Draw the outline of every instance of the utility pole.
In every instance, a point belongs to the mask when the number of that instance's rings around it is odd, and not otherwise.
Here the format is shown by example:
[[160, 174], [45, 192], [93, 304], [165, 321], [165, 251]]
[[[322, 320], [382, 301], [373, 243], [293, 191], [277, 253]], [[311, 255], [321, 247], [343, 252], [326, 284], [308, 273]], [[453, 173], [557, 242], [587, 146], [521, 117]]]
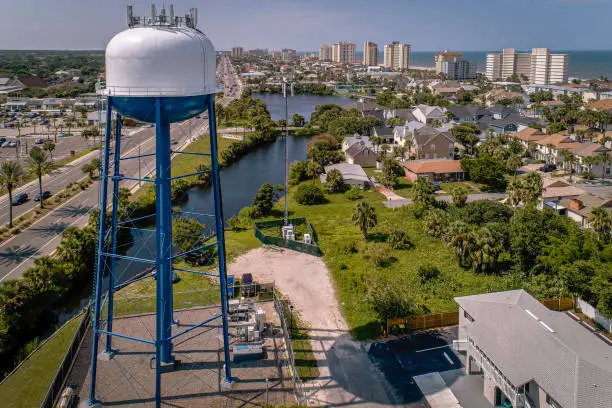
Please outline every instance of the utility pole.
[[284, 78], [283, 81], [283, 93], [285, 101], [285, 153], [285, 176], [284, 187], [285, 191], [284, 202], [284, 226], [288, 226], [288, 179], [289, 169], [288, 146], [288, 91], [287, 87], [290, 86], [291, 91], [293, 95], [293, 83]]

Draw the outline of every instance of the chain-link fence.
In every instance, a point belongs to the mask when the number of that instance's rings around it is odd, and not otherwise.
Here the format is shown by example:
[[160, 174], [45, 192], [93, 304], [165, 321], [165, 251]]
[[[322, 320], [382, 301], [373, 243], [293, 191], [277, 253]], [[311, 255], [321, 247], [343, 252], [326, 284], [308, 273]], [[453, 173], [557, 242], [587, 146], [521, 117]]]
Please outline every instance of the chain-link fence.
[[286, 347], [288, 369], [291, 373], [294, 390], [298, 405], [307, 405], [308, 402], [304, 384], [300, 378], [297, 371], [290, 332], [287, 326], [287, 322], [284, 316], [285, 312], [288, 308], [288, 304], [278, 297], [276, 293], [274, 295], [274, 307], [279, 317]]
[[[284, 224], [283, 220], [262, 221], [254, 223], [254, 228], [255, 236], [264, 244], [269, 245], [273, 245], [317, 256], [321, 255], [320, 249], [316, 243], [315, 237], [315, 233], [310, 223], [307, 222], [305, 218], [293, 218], [288, 220], [288, 224], [296, 226], [304, 225], [311, 237], [311, 243], [283, 238], [280, 236], [281, 228]], [[266, 234], [261, 230], [266, 229], [272, 229], [277, 227], [279, 236]]]

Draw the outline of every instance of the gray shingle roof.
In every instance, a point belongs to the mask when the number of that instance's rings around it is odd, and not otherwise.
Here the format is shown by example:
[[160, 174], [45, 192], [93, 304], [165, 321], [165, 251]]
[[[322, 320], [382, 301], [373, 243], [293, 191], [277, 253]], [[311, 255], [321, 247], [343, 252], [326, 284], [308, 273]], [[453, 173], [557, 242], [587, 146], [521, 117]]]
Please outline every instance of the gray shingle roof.
[[474, 322], [467, 324], [467, 334], [501, 371], [511, 383], [517, 387], [533, 380], [564, 408], [580, 408], [584, 407], [609, 408], [612, 400], [612, 348], [564, 313], [551, 311], [526, 292], [522, 290], [509, 291], [454, 298], [456, 302], [473, 317]]

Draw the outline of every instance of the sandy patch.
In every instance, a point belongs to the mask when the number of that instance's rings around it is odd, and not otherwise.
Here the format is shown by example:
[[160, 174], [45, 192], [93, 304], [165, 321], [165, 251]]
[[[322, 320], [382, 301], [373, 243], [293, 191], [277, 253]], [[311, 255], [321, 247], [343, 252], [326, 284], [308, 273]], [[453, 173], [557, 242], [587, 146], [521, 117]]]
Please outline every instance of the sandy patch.
[[[327, 268], [320, 258], [288, 250], [279, 250], [262, 247], [250, 251], [236, 259], [229, 267], [229, 273], [239, 277], [243, 273], [251, 272], [255, 280], [265, 283], [274, 281], [276, 286], [284, 295], [288, 296], [303, 320], [309, 323], [312, 346], [319, 366], [320, 376], [317, 380], [306, 383], [311, 404], [324, 406], [337, 405], [382, 406], [381, 402], [388, 400], [389, 391], [373, 365], [361, 350], [361, 343], [351, 340], [346, 322], [342, 317]], [[352, 380], [357, 375], [366, 380], [371, 387], [366, 396], [362, 393], [364, 383], [359, 384]], [[358, 350], [347, 355], [346, 349]], [[354, 394], [364, 395], [366, 401]], [[335, 378], [342, 382], [340, 386]]]

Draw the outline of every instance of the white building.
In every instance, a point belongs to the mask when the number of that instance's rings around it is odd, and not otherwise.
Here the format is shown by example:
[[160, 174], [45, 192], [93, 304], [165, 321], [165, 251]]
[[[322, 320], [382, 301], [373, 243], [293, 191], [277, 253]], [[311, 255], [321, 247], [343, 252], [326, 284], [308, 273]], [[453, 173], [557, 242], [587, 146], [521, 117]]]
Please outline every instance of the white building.
[[332, 62], [336, 63], [345, 64], [354, 64], [356, 57], [356, 44], [344, 41], [333, 43], [332, 52]]
[[436, 68], [436, 72], [445, 74], [448, 79], [458, 80], [475, 79], [476, 77], [476, 63], [471, 62], [464, 60], [464, 54], [461, 52], [451, 52], [447, 50], [437, 54], [435, 58]]
[[410, 56], [410, 44], [402, 44], [396, 41], [391, 44], [384, 45], [384, 67], [398, 70], [407, 69], [409, 68]]
[[516, 75], [533, 83], [538, 84], [566, 83], [568, 78], [568, 68], [569, 58], [567, 54], [551, 54], [547, 48], [534, 48], [531, 53], [522, 53], [518, 52], [514, 49], [505, 49], [500, 53], [492, 53], [487, 55], [486, 75], [490, 80], [494, 81], [499, 79], [504, 80], [511, 76]]

